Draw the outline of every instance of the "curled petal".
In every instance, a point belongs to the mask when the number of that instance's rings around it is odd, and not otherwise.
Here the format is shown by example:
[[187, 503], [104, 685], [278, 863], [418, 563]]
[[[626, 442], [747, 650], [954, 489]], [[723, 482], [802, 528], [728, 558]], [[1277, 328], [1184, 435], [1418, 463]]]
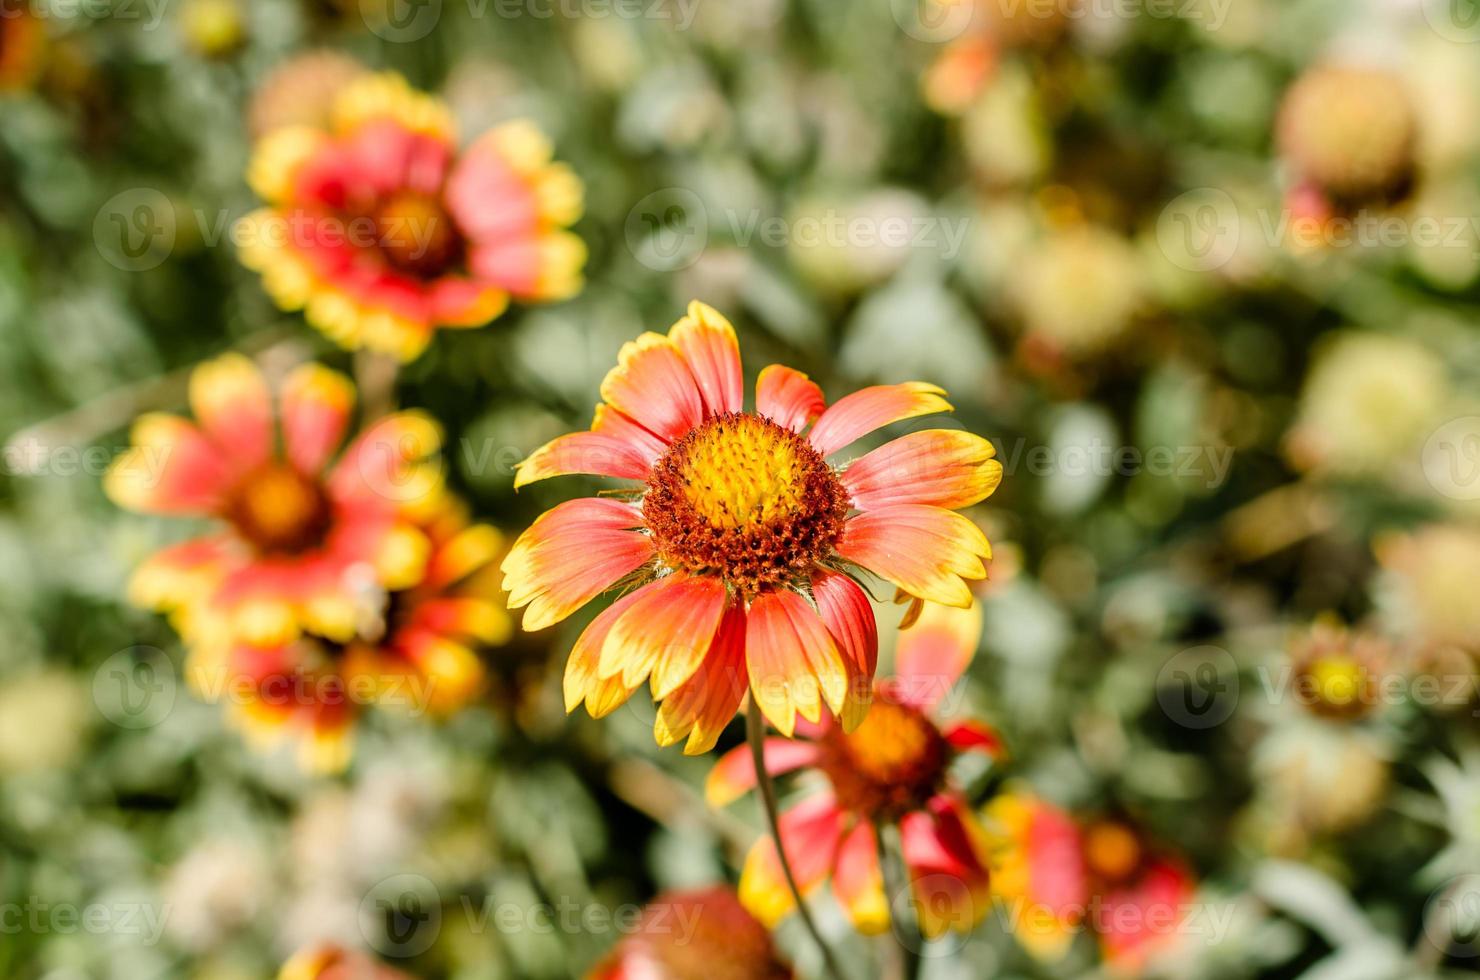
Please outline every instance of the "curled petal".
[[822, 390], [803, 373], [782, 365], [770, 365], [762, 369], [757, 380], [756, 397], [756, 412], [793, 431], [799, 432], [821, 415], [826, 407]]
[[614, 625], [603, 646], [597, 674], [604, 678], [620, 673], [626, 686], [634, 686], [651, 675], [654, 698], [666, 698], [696, 671], [710, 649], [724, 613], [727, 597], [724, 582], [712, 576], [691, 577], [674, 575], [643, 588], [641, 599]]
[[664, 747], [688, 736], [683, 753], [693, 755], [709, 751], [740, 708], [746, 689], [745, 658], [745, 613], [737, 601], [727, 609], [708, 652], [692, 675], [663, 700], [659, 708], [654, 728], [656, 741]]
[[608, 373], [601, 386], [601, 397], [610, 405], [665, 441], [671, 442], [701, 423], [704, 417], [703, 399], [693, 375], [679, 350], [668, 338], [649, 332], [622, 346], [617, 365]]
[[683, 356], [703, 396], [704, 402], [710, 414], [736, 413], [743, 408], [743, 382], [739, 346], [733, 327], [725, 317], [704, 303], [694, 301], [689, 304], [687, 315], [672, 327], [668, 336]]
[[272, 398], [265, 379], [253, 361], [239, 353], [228, 353], [198, 366], [192, 373], [189, 382], [189, 399], [193, 413], [206, 435], [227, 453], [232, 464], [239, 469], [248, 469], [265, 461], [272, 452], [274, 440]]
[[900, 633], [895, 654], [895, 676], [892, 682], [894, 692], [902, 700], [925, 709], [939, 702], [960, 678], [976, 653], [982, 633], [982, 613], [979, 603], [973, 601], [966, 609], [926, 602], [916, 622]]
[[611, 629], [619, 618], [628, 610], [641, 594], [641, 589], [619, 599], [595, 618], [580, 635], [567, 662], [563, 680], [563, 696], [567, 714], [584, 702], [593, 718], [602, 718], [625, 702], [637, 685], [624, 686], [620, 674], [605, 678], [599, 677], [597, 669], [602, 648]]
[[919, 381], [900, 384], [869, 387], [846, 396], [827, 408], [818, 419], [809, 436], [812, 445], [825, 456], [886, 425], [918, 416], [953, 410], [951, 405], [942, 398], [943, 389]]
[[813, 723], [819, 720], [823, 703], [836, 714], [842, 713], [848, 692], [848, 667], [822, 620], [799, 594], [785, 589], [763, 593], [753, 601], [749, 611], [746, 642], [747, 664], [752, 696], [770, 722], [788, 738], [795, 732], [797, 713]]
[[[833, 865], [839, 841], [843, 816], [831, 794], [822, 794], [802, 801], [780, 815], [778, 825], [785, 852], [799, 890], [806, 896], [822, 882]], [[740, 902], [768, 928], [773, 928], [795, 907], [773, 838], [765, 837], [758, 841], [747, 855], [738, 887]]]
[[627, 444], [613, 437], [588, 432], [568, 434], [557, 438], [538, 449], [518, 465], [513, 485], [516, 490], [533, 482], [561, 475], [585, 474], [642, 480], [648, 475], [649, 467], [642, 457]]
[[355, 398], [354, 386], [344, 375], [316, 364], [305, 364], [295, 369], [285, 378], [280, 394], [281, 425], [286, 456], [295, 468], [308, 476], [319, 473], [343, 438]]
[[637, 511], [623, 502], [602, 498], [583, 498], [562, 504], [543, 515], [518, 538], [501, 565], [511, 610], [528, 605], [522, 627], [527, 631], [541, 630], [558, 622], [652, 558], [651, 539], [631, 529], [641, 524]]
[[975, 504], [992, 493], [1000, 483], [1003, 471], [1001, 463], [994, 459], [995, 449], [989, 441], [972, 433], [956, 430], [929, 430], [910, 434], [885, 444], [850, 464], [843, 475], [843, 481], [857, 509], [868, 510], [899, 504], [918, 504], [957, 509]]
[[[719, 759], [711, 770], [705, 784], [706, 802], [715, 807], [727, 805], [753, 789], [757, 785], [756, 773], [750, 747], [747, 743], [731, 750]], [[819, 747], [813, 742], [783, 738], [766, 738], [762, 744], [765, 771], [772, 776], [783, 774], [814, 763], [818, 759]]]
[[877, 664], [878, 643], [877, 626], [871, 604], [862, 589], [849, 576], [819, 569], [812, 578], [812, 590], [819, 614], [842, 652], [850, 670], [848, 701], [840, 719], [846, 732], [852, 731], [863, 719], [872, 700], [873, 682]]
[[990, 559], [990, 546], [983, 532], [968, 519], [953, 511], [921, 505], [900, 505], [862, 513], [847, 521], [836, 547], [837, 553], [876, 574], [914, 596], [928, 601], [963, 608], [970, 606], [973, 596], [963, 579], [982, 579], [987, 575], [983, 559]]

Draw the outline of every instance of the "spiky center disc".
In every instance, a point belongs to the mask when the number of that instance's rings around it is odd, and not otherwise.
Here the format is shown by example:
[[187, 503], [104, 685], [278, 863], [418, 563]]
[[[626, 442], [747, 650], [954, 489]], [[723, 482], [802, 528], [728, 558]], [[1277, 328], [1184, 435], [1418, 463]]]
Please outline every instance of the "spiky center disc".
[[851, 735], [834, 726], [823, 739], [820, 766], [832, 782], [838, 803], [846, 809], [874, 816], [894, 816], [923, 805], [940, 787], [948, 760], [947, 744], [936, 726], [916, 707], [878, 698], [862, 723]]
[[243, 478], [230, 497], [227, 508], [227, 517], [242, 536], [262, 554], [294, 554], [309, 550], [322, 542], [331, 520], [330, 503], [319, 483], [305, 476], [289, 465], [274, 462], [264, 465]]

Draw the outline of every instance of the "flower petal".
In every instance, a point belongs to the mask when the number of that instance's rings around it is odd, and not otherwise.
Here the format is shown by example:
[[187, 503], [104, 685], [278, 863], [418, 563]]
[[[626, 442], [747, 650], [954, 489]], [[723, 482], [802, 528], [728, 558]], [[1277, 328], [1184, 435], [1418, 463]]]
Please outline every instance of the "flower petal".
[[[832, 866], [839, 842], [842, 815], [831, 793], [811, 797], [800, 802], [781, 814], [778, 820], [780, 836], [798, 888], [804, 896], [814, 890], [825, 878]], [[765, 836], [755, 844], [747, 856], [738, 885], [740, 902], [768, 929], [774, 928], [795, 906], [773, 839]]]
[[284, 380], [280, 394], [280, 419], [286, 456], [293, 466], [306, 475], [314, 475], [320, 472], [343, 438], [355, 400], [355, 388], [346, 376], [312, 362], [296, 368]]
[[826, 407], [822, 390], [804, 374], [786, 366], [773, 364], [763, 368], [757, 380], [756, 395], [756, 412], [793, 431], [799, 432], [821, 415]]
[[1005, 744], [999, 732], [991, 726], [976, 721], [963, 721], [945, 727], [942, 733], [948, 743], [959, 752], [980, 752], [995, 759], [1005, 758], [1007, 754]]
[[[724, 754], [711, 769], [705, 784], [705, 800], [712, 806], [718, 807], [727, 805], [755, 788], [757, 781], [750, 745], [743, 744]], [[819, 754], [819, 746], [814, 742], [784, 738], [766, 738], [763, 743], [764, 768], [772, 777], [815, 763]]]
[[233, 479], [233, 470], [222, 451], [195, 426], [185, 419], [160, 413], [149, 413], [137, 418], [132, 430], [132, 446], [111, 464], [104, 478], [104, 491], [120, 507], [143, 513], [169, 515], [209, 515], [220, 507]]
[[949, 930], [968, 932], [988, 913], [991, 902], [988, 870], [984, 856], [985, 833], [967, 809], [959, 802], [942, 794], [929, 801], [928, 810], [908, 813], [900, 821], [902, 853], [912, 884], [922, 934], [927, 938], [937, 938]]
[[745, 614], [740, 604], [736, 601], [728, 607], [708, 652], [699, 666], [686, 681], [661, 701], [654, 727], [655, 737], [660, 746], [670, 745], [687, 736], [684, 754], [695, 755], [709, 751], [740, 708], [746, 690], [745, 653]]
[[889, 907], [885, 895], [878, 859], [877, 842], [873, 826], [868, 821], [859, 821], [840, 846], [833, 875], [833, 890], [854, 928], [863, 935], [877, 935], [887, 930], [890, 922]]
[[620, 675], [602, 679], [597, 672], [601, 650], [612, 627], [644, 591], [640, 590], [622, 597], [596, 617], [580, 635], [567, 661], [563, 681], [563, 695], [567, 714], [584, 702], [592, 718], [601, 718], [625, 702], [637, 685], [625, 686]]
[[666, 337], [649, 332], [622, 346], [617, 366], [611, 369], [601, 384], [601, 396], [607, 403], [667, 442], [671, 442], [701, 423], [704, 417], [703, 399], [694, 377], [678, 348]]
[[995, 449], [987, 439], [964, 431], [935, 429], [912, 433], [887, 443], [848, 465], [841, 478], [855, 506], [863, 511], [899, 504], [918, 504], [958, 509], [977, 503], [992, 493], [1001, 482], [1002, 464], [994, 459]]
[[848, 699], [840, 718], [845, 731], [851, 732], [861, 723], [872, 700], [878, 649], [877, 625], [872, 607], [865, 592], [847, 575], [819, 569], [812, 577], [812, 590], [819, 614], [842, 652], [850, 670]]
[[667, 443], [618, 410], [607, 405], [597, 404], [590, 429], [594, 433], [613, 438], [625, 444], [650, 466], [658, 460], [666, 450]]
[[253, 360], [237, 353], [228, 353], [201, 364], [192, 371], [189, 382], [189, 399], [193, 414], [207, 436], [226, 452], [232, 465], [239, 470], [249, 469], [265, 461], [272, 452], [274, 443], [272, 398], [265, 379]]
[[641, 526], [641, 516], [629, 504], [606, 498], [584, 498], [563, 503], [542, 516], [516, 540], [501, 565], [511, 610], [528, 605], [522, 627], [531, 633], [555, 624], [647, 562], [654, 553], [650, 538], [631, 529]]
[[516, 490], [531, 483], [552, 477], [575, 474], [586, 474], [640, 480], [647, 478], [649, 467], [642, 457], [627, 444], [613, 437], [590, 432], [562, 435], [538, 449], [517, 466], [513, 485]]
[[816, 611], [797, 593], [784, 589], [762, 593], [752, 602], [748, 615], [746, 643], [747, 667], [753, 698], [767, 718], [782, 733], [790, 738], [795, 729], [797, 712], [813, 723], [820, 719], [822, 703], [835, 713], [841, 713], [848, 694], [848, 666]]
[[990, 545], [980, 528], [957, 512], [921, 505], [899, 505], [861, 513], [846, 522], [835, 549], [837, 553], [874, 573], [907, 592], [927, 601], [964, 608], [971, 605], [972, 595], [963, 579], [982, 579], [987, 575], [983, 560], [991, 557]]
[[689, 304], [687, 314], [670, 329], [668, 337], [681, 353], [698, 385], [709, 415], [739, 412], [743, 407], [743, 381], [739, 346], [733, 327], [723, 315], [702, 302], [694, 301]]
[[960, 678], [976, 653], [982, 634], [982, 611], [979, 603], [974, 601], [965, 609], [927, 602], [915, 623], [900, 633], [895, 652], [895, 673], [891, 683], [893, 691], [901, 700], [924, 709], [938, 703]]
[[809, 436], [810, 442], [825, 457], [885, 425], [923, 415], [952, 410], [952, 406], [942, 398], [943, 389], [919, 381], [899, 384], [868, 387], [846, 396], [827, 408], [818, 419]]
[[633, 686], [651, 675], [654, 698], [665, 698], [694, 673], [710, 649], [724, 613], [727, 597], [724, 584], [718, 577], [673, 575], [658, 581], [642, 590], [642, 598], [614, 625], [603, 646], [597, 674], [605, 678], [621, 672], [625, 686]]

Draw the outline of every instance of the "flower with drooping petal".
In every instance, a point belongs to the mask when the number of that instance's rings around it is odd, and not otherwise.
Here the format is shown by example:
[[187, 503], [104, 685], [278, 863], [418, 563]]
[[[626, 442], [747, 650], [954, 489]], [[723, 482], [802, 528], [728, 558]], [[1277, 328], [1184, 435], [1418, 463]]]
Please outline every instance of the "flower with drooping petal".
[[623, 940], [587, 974], [587, 980], [788, 980], [795, 974], [781, 959], [768, 931], [745, 910], [731, 889], [722, 886], [661, 894], [646, 906], [635, 932]]
[[563, 299], [579, 290], [585, 251], [582, 241], [564, 229], [580, 216], [582, 184], [566, 166], [551, 162], [551, 144], [532, 124], [522, 121], [501, 125], [459, 151], [451, 113], [441, 101], [412, 89], [399, 75], [372, 74], [347, 82], [334, 100], [332, 127], [292, 126], [274, 130], [256, 145], [248, 180], [269, 206], [244, 217], [236, 230], [243, 263], [262, 273], [265, 288], [283, 310], [303, 309], [309, 322], [347, 349], [369, 348], [410, 361], [425, 348], [437, 328], [480, 327], [501, 314], [511, 298], [533, 302]]
[[224, 632], [194, 638], [185, 674], [195, 692], [207, 700], [226, 702], [230, 721], [254, 744], [268, 751], [285, 740], [295, 740], [301, 767], [313, 773], [342, 771], [352, 757], [354, 726], [361, 712], [371, 704], [417, 714], [446, 715], [470, 703], [483, 689], [487, 673], [476, 649], [506, 643], [513, 628], [497, 578], [496, 559], [505, 551], [503, 535], [488, 525], [469, 523], [462, 503], [449, 500], [421, 526], [432, 546], [423, 576], [409, 588], [378, 592], [379, 600], [365, 605], [351, 639], [334, 639], [307, 631], [286, 642], [258, 644]]
[[427, 457], [439, 448], [441, 436], [436, 422], [419, 412], [402, 412], [379, 419], [333, 459], [349, 425], [355, 390], [346, 377], [313, 363], [288, 373], [275, 396], [255, 363], [240, 354], [228, 354], [199, 366], [191, 375], [189, 397], [196, 421], [161, 413], [144, 414], [133, 425], [132, 446], [112, 464], [103, 485], [116, 504], [141, 513], [214, 519], [215, 529], [166, 549], [143, 562], [129, 588], [136, 604], [172, 613], [186, 639], [207, 628], [206, 619], [245, 641], [266, 644], [288, 642], [304, 628], [338, 640], [351, 640], [364, 610], [387, 590], [407, 589], [423, 580], [432, 545], [419, 522], [437, 509], [443, 492], [441, 468]]
[[629, 494], [567, 501], [542, 516], [517, 540], [503, 564], [512, 608], [526, 607], [524, 629], [551, 627], [614, 585], [628, 590], [581, 633], [566, 667], [564, 690], [568, 711], [584, 702], [593, 716], [609, 714], [646, 681], [660, 702], [654, 735], [663, 746], [686, 739], [685, 752], [706, 752], [739, 708], [747, 689], [770, 723], [790, 737], [800, 715], [815, 724], [826, 706], [851, 730], [866, 712], [877, 653], [873, 609], [856, 579], [870, 572], [917, 598], [963, 607], [972, 601], [966, 580], [984, 578], [991, 547], [978, 527], [953, 509], [974, 504], [995, 490], [1003, 471], [988, 440], [962, 431], [928, 430], [906, 435], [843, 466], [827, 459], [858, 439], [893, 422], [950, 409], [939, 388], [917, 382], [862, 389], [826, 407], [820, 387], [798, 371], [774, 364], [760, 372], [753, 411], [744, 411], [739, 346], [731, 324], [714, 310], [696, 301], [666, 336], [650, 332], [625, 345], [606, 379], [590, 431], [558, 437], [519, 464], [515, 487], [563, 474], [587, 473], [637, 482]]
[[1090, 875], [1094, 923], [1105, 965], [1113, 976], [1131, 977], [1143, 974], [1152, 960], [1170, 950], [1179, 940], [1196, 891], [1196, 881], [1183, 859], [1149, 843], [1141, 834], [1119, 820], [1103, 820], [1090, 824], [1083, 833], [1085, 859]]
[[987, 831], [1002, 842], [994, 851], [991, 869], [993, 894], [1008, 907], [1007, 921], [1012, 924], [1014, 936], [1034, 958], [1051, 963], [1062, 958], [1082, 925], [1089, 893], [1079, 828], [1069, 814], [1024, 790], [1013, 790], [994, 797], [982, 811]]
[[[849, 734], [833, 717], [807, 729], [808, 740], [766, 739], [764, 761], [770, 775], [812, 768], [824, 774], [826, 785], [785, 810], [779, 817], [780, 838], [799, 889], [806, 895], [830, 877], [834, 893], [860, 933], [879, 933], [889, 926], [889, 905], [884, 894], [875, 823], [896, 822], [923, 936], [934, 938], [949, 930], [970, 931], [990, 909], [990, 840], [946, 770], [956, 755], [970, 751], [1000, 758], [1003, 746], [995, 731], [979, 722], [963, 721], [939, 726], [930, 715], [967, 666], [980, 637], [981, 615], [977, 606], [962, 610], [927, 604], [917, 623], [903, 632], [896, 651], [897, 675], [878, 684], [874, 701], [861, 725]], [[766, 836], [747, 855], [740, 883], [740, 899], [761, 921], [772, 927], [795, 908], [774, 840]], [[756, 785], [757, 778], [750, 747], [744, 744], [723, 756], [708, 776], [706, 795], [712, 805], [726, 805]]]

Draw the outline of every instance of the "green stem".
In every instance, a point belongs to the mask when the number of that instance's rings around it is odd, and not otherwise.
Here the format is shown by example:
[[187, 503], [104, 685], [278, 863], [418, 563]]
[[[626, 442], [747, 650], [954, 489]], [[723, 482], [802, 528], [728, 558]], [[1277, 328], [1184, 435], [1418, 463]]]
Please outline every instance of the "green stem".
[[775, 845], [780, 865], [801, 919], [812, 939], [821, 952], [826, 973], [833, 980], [844, 980], [830, 949], [811, 915], [797, 884], [781, 838], [775, 786], [764, 764], [764, 720], [758, 707], [752, 703], [746, 713], [746, 731], [768, 828]]
[[[899, 947], [898, 976], [901, 980], [914, 980], [919, 975], [923, 940], [919, 927], [913, 896], [911, 892], [896, 826], [880, 818], [874, 823], [878, 860], [884, 883], [892, 932]], [[901, 906], [906, 912], [901, 915]]]

